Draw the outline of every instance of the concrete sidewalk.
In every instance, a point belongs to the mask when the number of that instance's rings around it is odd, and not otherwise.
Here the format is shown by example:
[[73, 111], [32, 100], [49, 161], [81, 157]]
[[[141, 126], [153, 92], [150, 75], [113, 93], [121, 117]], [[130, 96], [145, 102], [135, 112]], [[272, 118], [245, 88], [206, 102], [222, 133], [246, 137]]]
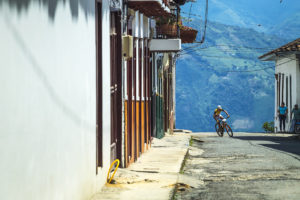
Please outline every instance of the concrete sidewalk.
[[180, 169], [185, 156], [187, 154], [189, 146], [189, 141], [192, 135], [178, 132], [173, 135], [167, 135], [161, 139], [153, 139], [151, 147], [146, 153], [142, 154], [138, 161], [132, 164], [128, 168], [122, 169], [118, 169], [114, 179], [117, 183], [113, 184], [106, 184], [99, 193], [98, 192], [91, 200], [118, 199], [143, 200], [147, 199], [152, 200], [156, 199], [165, 200], [172, 198], [173, 191], [179, 178]]

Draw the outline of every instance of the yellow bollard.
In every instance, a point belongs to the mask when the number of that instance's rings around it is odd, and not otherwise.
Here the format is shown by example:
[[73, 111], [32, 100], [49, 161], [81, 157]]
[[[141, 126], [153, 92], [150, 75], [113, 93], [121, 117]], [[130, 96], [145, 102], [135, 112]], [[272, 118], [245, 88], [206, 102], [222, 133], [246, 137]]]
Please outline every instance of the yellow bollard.
[[[107, 177], [107, 183], [109, 183], [109, 185], [112, 180], [118, 168], [120, 163], [119, 159], [116, 159], [111, 165], [108, 172]], [[109, 175], [112, 168], [117, 161], [117, 165], [115, 169], [111, 178], [109, 180]]]

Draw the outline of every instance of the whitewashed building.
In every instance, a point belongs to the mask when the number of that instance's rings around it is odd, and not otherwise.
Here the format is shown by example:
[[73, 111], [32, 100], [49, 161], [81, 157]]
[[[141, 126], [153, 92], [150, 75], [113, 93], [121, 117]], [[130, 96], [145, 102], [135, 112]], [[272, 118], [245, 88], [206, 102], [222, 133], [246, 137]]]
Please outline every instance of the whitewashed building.
[[0, 199], [11, 200], [75, 200], [90, 199], [105, 183], [108, 170], [114, 160], [119, 159], [122, 167], [126, 167], [137, 160], [140, 155], [151, 147], [151, 137], [163, 137], [164, 133], [174, 128], [175, 104], [175, 68], [176, 54], [181, 48], [181, 41], [178, 34], [171, 38], [163, 34], [156, 34], [156, 18], [161, 17], [173, 17], [179, 14], [180, 9], [176, 1], [163, 0], [23, 0], [0, 0], [0, 89], [1, 93], [0, 104], [0, 177]]
[[288, 109], [288, 117], [286, 121], [286, 130], [289, 130], [290, 126], [290, 113], [294, 106], [296, 104], [300, 105], [300, 60], [300, 38], [295, 40], [278, 48], [267, 53], [258, 58], [264, 61], [275, 61], [275, 97], [274, 104], [275, 102], [274, 121], [275, 131], [278, 132], [279, 130], [279, 119], [277, 115], [277, 110], [283, 101]]
[[44, 200], [89, 199], [105, 182], [108, 169], [110, 165], [111, 139], [111, 97], [110, 20], [112, 13], [110, 1], [47, 0], [43, 1], [33, 0], [0, 0], [0, 7], [0, 89], [1, 93], [0, 104], [0, 178], [0, 199], [11, 200]]

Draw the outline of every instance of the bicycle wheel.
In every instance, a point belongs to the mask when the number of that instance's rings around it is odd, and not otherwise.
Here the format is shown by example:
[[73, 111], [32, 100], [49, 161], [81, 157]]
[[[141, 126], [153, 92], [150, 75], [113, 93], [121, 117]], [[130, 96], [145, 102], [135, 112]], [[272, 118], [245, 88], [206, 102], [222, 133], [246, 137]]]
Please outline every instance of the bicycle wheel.
[[218, 136], [223, 137], [223, 131], [220, 130], [220, 124], [216, 123], [215, 125], [215, 129], [218, 135]]
[[233, 137], [233, 132], [231, 128], [227, 123], [225, 127], [225, 128], [227, 132], [227, 134], [231, 137]]

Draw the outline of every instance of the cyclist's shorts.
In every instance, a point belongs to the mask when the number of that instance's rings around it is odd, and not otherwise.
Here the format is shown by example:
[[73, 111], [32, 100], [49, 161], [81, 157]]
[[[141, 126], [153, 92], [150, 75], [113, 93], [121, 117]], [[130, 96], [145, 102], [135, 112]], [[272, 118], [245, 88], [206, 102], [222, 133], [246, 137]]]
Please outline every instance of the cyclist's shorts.
[[217, 115], [216, 118], [216, 119], [221, 121], [221, 120], [225, 118], [220, 114], [221, 115]]

